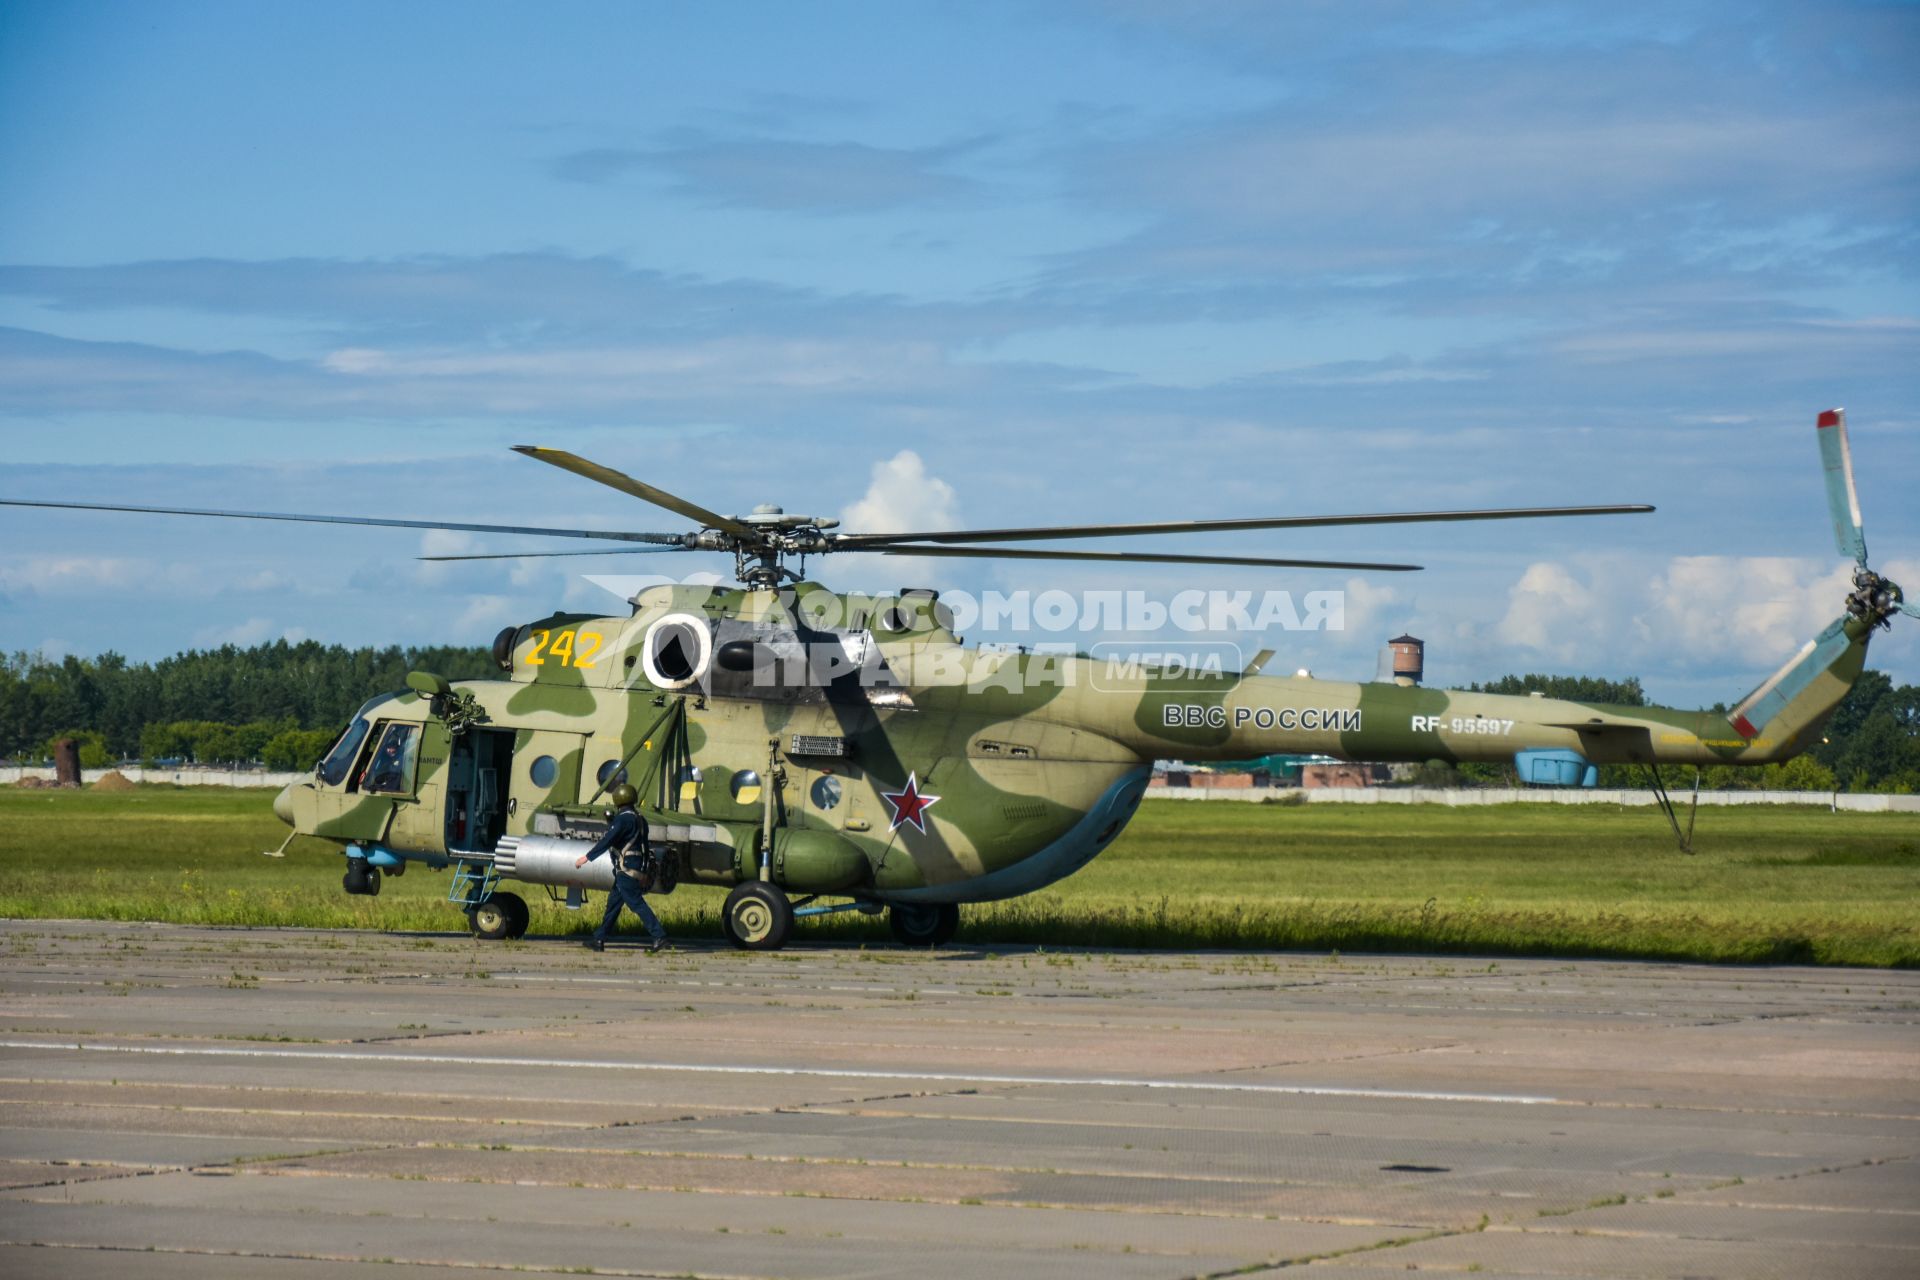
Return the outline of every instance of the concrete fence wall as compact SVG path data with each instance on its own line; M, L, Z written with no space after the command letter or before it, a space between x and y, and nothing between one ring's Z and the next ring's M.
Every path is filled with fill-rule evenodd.
M1651 791L1634 789L1462 788L1259 788L1217 789L1153 787L1148 798L1195 801L1238 802L1268 801L1317 804L1340 804L1481 806L1518 803L1653 806L1656 799ZM1854 812L1920 812L1920 796L1764 790L1745 791L1703 791L1698 794L1700 806L1775 805L1812 805ZM1669 793L1677 807L1691 805L1693 792L1676 788Z
M148 768L140 766L123 766L116 770L130 781L189 786L214 786L279 789L290 783L310 780L312 771L274 772L193 767L176 768ZM54 781L54 769L10 766L0 768L0 785L16 784L26 778ZM82 773L83 782L91 785L113 769L84 769Z
M1630 789L1470 788L1242 788L1222 789L1153 786L1148 798L1191 801L1234 802L1278 801L1317 804L1343 804L1480 806L1519 803L1651 806L1656 802L1651 791ZM1920 813L1920 796L1757 790L1753 791L1702 791L1699 796L1701 806L1758 805L1813 805L1847 811ZM128 766L117 770L131 781L177 785L276 789L312 778L310 770L284 773L204 768L151 768ZM54 781L52 768L0 767L0 785L15 784L27 777ZM1691 804L1692 792L1678 789L1670 793L1677 806ZM110 770L86 769L81 776L90 785Z

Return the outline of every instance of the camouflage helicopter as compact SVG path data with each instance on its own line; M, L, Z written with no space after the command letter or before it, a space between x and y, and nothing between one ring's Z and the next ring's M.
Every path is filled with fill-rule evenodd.
M835 522L762 507L745 516L726 516L563 450L520 446L520 452L698 522L695 533L630 532L58 502L3 504L596 539L652 552L731 551L740 587L662 584L636 592L625 615L556 614L499 632L491 647L500 678L452 683L426 671L362 706L307 780L282 790L273 807L295 837L315 837L346 855L345 891L369 895L414 863L454 871L449 896L483 940L523 935L531 912L505 881L536 885L572 906L612 883L606 861L575 867L577 855L606 828L605 792L623 781L637 788L662 868L655 892L690 884L727 888L722 927L744 949L781 948L798 918L838 911L886 912L897 941L937 946L954 936L961 906L1030 893L1073 873L1113 842L1143 801L1155 760L1228 761L1286 752L1360 761L1510 761L1529 782L1577 786L1598 763L1644 764L1678 833L1658 765L1777 762L1804 750L1861 672L1870 635L1896 612L1920 613L1868 565L1842 412L1821 413L1818 430L1837 542L1857 563L1843 613L1729 713L1608 705L1424 688L1408 677L1351 683L1233 671L1115 669L1087 656L966 648L935 591L835 594L787 565L808 555L846 553L1406 571L1417 565L1007 546L1035 540L1648 512L1649 506L1560 507L868 534L838 532ZM444 560L604 554L604 550L425 557Z

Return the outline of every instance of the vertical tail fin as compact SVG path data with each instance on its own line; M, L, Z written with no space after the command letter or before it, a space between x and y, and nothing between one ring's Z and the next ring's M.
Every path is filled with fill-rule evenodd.
M1863 669L1872 625L1850 615L1835 619L1786 664L1743 699L1727 716L1732 729L1753 748L1747 759L1785 759L1802 749L1851 689Z

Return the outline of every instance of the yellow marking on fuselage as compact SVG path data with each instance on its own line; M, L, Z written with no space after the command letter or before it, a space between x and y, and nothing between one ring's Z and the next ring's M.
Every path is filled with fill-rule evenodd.
M553 657L561 666L572 666L579 669L592 669L595 665L594 656L604 645L604 638L600 633L567 629L556 633L544 630L533 631L534 644L526 659L527 666L546 666L546 657Z

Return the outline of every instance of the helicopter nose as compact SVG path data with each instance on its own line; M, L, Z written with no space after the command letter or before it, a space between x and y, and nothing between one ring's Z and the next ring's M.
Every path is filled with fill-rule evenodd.
M273 802L273 811L276 817L289 827L293 826L295 821L292 797L292 793L296 784L287 784L276 796Z

